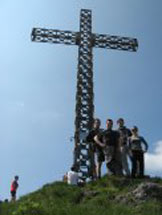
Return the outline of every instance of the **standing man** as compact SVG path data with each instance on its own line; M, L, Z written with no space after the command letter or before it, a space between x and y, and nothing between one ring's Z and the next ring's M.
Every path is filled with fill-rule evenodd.
M116 165L115 154L116 148L118 144L119 139L119 135L117 131L112 130L113 126L113 120L111 119L107 119L106 122L106 130L105 130L101 133L100 133L94 137L95 142L100 146L102 147L104 152L106 164L107 170L109 175L109 171L110 172L113 174L118 174L116 170Z
M100 133L103 132L103 129L100 128L101 123L100 119L96 118L95 120L94 118L93 128L89 133L86 140L90 145L90 149L91 165L91 171L92 179L97 178L101 178L101 169L102 163L104 160L104 155L102 147L95 142L94 137ZM95 154L96 156L97 161L95 163Z
M15 176L14 179L11 184L11 191L10 189L11 193L11 201L14 202L16 201L16 192L18 188L19 184L18 185L19 176Z
M119 141L119 146L121 157L121 162L122 170L125 172L126 176L130 176L130 171L128 163L128 155L130 158L130 152L128 146L128 139L131 135L131 133L130 129L127 128L124 124L124 120L123 118L119 118L117 121L118 128L117 132L118 131L120 136Z

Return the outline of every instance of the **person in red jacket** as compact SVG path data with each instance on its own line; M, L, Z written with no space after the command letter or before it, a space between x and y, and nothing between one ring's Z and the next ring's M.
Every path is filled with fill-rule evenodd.
M10 189L11 193L11 201L15 202L16 200L16 192L18 188L19 184L18 185L19 176L15 176L14 179L11 184L11 191Z

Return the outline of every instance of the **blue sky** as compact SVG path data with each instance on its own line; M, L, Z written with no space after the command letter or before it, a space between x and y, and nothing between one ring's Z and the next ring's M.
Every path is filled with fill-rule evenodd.
M102 5L100 0L36 0L32 1L18 0L1 0L0 5L0 24L1 28L0 41L0 147L1 154L0 159L0 199L8 198L11 180L16 173L20 176L20 187L18 191L18 196L31 192L39 188L44 184L56 180L61 180L63 174L68 171L72 163L73 142L70 142L70 137L74 135L75 101L78 47L61 45L36 43L32 42L30 36L33 27L39 27L66 30L79 31L79 19L80 9L91 9L93 18L93 32L106 34L135 37L139 40L139 48L137 53L98 49L94 49L94 70L95 116L101 118L103 128L108 117L112 118L115 122L120 117L124 117L128 127L135 125L139 127L141 135L145 137L150 147L146 157L146 173L154 175L162 176L162 135L161 131L162 123L162 105L161 101L162 93L161 81L162 77L162 63L161 59L162 41L162 31L161 27L162 19L162 0L136 0L102 0ZM113 127L116 128L116 122Z

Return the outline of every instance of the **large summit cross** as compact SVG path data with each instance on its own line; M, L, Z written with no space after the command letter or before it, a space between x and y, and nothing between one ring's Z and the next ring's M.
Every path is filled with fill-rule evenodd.
M94 98L93 89L93 56L92 47L99 48L113 49L136 52L138 45L137 39L133 38L100 34L92 33L92 19L91 10L82 9L80 15L80 32L67 31L39 28L33 28L32 33L32 41L38 42L51 43L63 44L70 45L79 45L78 60L77 85L76 100L76 106L75 129L74 140L75 138L74 160L74 164L77 168L81 178L84 180L90 177L92 173L92 162L90 150L88 145L85 140L86 134L92 129L94 109L93 98Z

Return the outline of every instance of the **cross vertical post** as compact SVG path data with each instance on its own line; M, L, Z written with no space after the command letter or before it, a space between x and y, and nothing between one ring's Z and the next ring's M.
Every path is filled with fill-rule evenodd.
M38 42L51 43L71 45L79 45L78 58L77 86L76 99L76 106L75 110L76 114L75 119L75 132L74 137L75 141L74 154L74 164L77 168L81 179L85 180L91 176L92 166L92 162L90 150L89 146L86 142L86 136L92 128L93 123L94 107L93 101L94 97L93 88L93 55L92 51L93 47L98 48L102 48L118 50L129 51L133 52L137 51L138 45L137 39L134 38L117 36L101 34L96 34L92 33L92 25L91 10L82 9L80 15L80 30L79 32L55 30L51 29L37 28L33 28L31 36L32 41Z
M92 28L92 24L91 11L87 10L81 10L80 19L80 38L79 42L78 65L77 82L76 103L76 107L75 130L75 139L74 160L74 164L77 168L82 174L82 178L86 178L91 168L91 164L87 165L89 154L88 150L88 146L85 140L86 135L90 130L92 128L93 120L94 109L93 100L93 65L92 42L91 36Z

